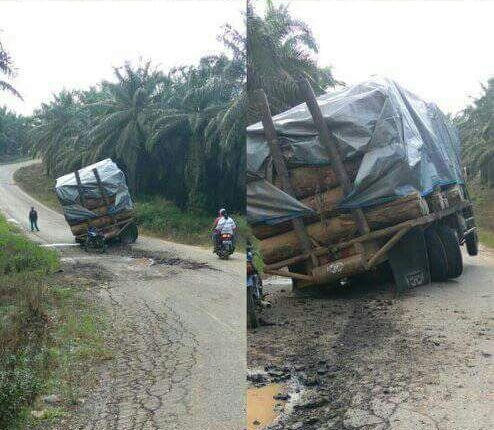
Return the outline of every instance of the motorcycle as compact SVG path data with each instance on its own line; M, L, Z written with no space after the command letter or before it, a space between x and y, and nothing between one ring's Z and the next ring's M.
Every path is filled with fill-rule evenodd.
M101 231L94 227L90 226L87 231L86 239L84 243L84 250L88 253L90 249L94 249L101 253L105 253L107 246L104 234Z
M215 251L216 254L222 259L228 259L231 254L233 254L235 249L233 243L233 234L227 233L221 233L219 237L219 245Z
M250 247L248 247L247 252L247 320L248 328L256 328L259 326L258 311L262 306L263 295L262 280L254 265L253 258L253 253Z

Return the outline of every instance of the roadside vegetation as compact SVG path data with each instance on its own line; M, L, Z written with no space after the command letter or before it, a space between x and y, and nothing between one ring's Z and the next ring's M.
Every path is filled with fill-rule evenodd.
M26 168L17 173L16 181L52 208L58 206L51 190L54 180L60 176L105 158L112 158L125 173L136 206L138 218L145 230L171 240L195 244L209 242L209 230L219 208L226 207L231 214L245 211L245 152L244 148L246 119L244 114L247 103L246 91L245 48L234 29L227 25L220 36L229 54L221 54L204 57L195 65L177 67L165 72L153 66L151 61L134 64L127 63L114 69L114 80L97 82L90 89L65 91L55 95L51 101L44 103L29 118L19 117L5 110L0 111L0 131L9 129L4 140L0 132L0 158L13 159L27 153L42 158L44 170Z
M7 162L21 158L27 154L27 131L29 127L29 119L10 111L5 107L0 107L0 163ZM16 72L12 58L0 41L0 92L8 92L19 98L22 97L10 82L15 76Z
M56 252L33 244L6 222L4 217L0 216L0 428L12 430L34 428L35 424L65 415L78 401L77 379L100 361L112 357L106 349L101 335L105 322L97 311L96 306L83 297L84 286L90 287L92 281L80 278L76 280L57 272L60 266ZM48 404L40 399L49 394L53 400Z
M32 152L43 158L47 176L54 178L108 157L113 159L126 174L129 187L134 197L142 195L159 195L173 202L182 209L210 211L225 205L233 210L242 207L244 199L242 191L244 158L242 150L245 123L240 99L246 73L237 59L219 55L203 58L197 66L181 67L166 73L154 68L150 62L134 65L126 64L114 70L115 81L103 81L88 90L64 92L55 96L51 102L43 104L33 115L33 125L28 134Z
M494 189L482 184L478 178L468 182L468 188L470 197L473 203L475 217L478 229L480 242L494 250Z
M481 184L490 188L494 188L494 76L482 88L482 94L477 98L473 100L471 105L465 108L454 120L459 130L463 149L462 159L467 171L469 179L473 180L478 179Z
M494 249L494 78L490 78L483 88L482 94L453 120L459 129L463 152L462 159L467 175L469 191L474 205L475 214L479 230L479 235L481 242Z

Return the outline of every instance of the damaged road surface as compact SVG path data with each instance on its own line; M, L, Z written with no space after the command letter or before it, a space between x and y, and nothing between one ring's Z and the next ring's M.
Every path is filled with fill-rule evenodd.
M37 242L60 249L62 261L83 271L87 264L99 266L107 275L96 293L108 311L111 330L108 337L114 357L101 371L100 382L74 417L56 428L93 430L110 429L128 430L189 429L210 429L239 430L245 428L245 306L243 290L245 262L242 256L236 254L230 262L219 261L210 251L195 247L180 245L146 237L140 238L135 247L124 249L115 248L103 255L87 254L72 246L73 238L62 215L36 202L13 183L12 173L26 163L0 167L0 209L12 222L25 227L29 207L34 206L38 209L40 232L26 234Z
M321 430L331 429L398 430L486 430L494 428L493 404L494 398L492 329L494 320L492 313L494 294L494 252L483 248L478 258L464 257L464 275L456 280L415 288L396 298L386 281L364 280L317 297L302 298L292 295L290 282L280 278L271 278L264 283L273 307L262 312L261 317L271 324L248 332L248 379L252 388L281 383L279 399L289 399L288 403L277 402L278 416L269 426L259 427L249 423L250 428Z

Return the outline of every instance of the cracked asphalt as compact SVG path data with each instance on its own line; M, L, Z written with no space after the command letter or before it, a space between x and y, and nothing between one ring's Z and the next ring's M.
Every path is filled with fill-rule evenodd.
M111 275L109 281L103 281L96 294L108 311L111 330L109 337L114 358L101 369L100 383L72 419L67 421L60 429L100 430L149 430L200 429L239 430L245 428L245 382L246 364L244 271L245 263L243 256L236 254L230 261L219 261L210 250L177 244L142 236L135 245L125 251L114 249L103 255L85 254L72 245L73 239L62 215L32 199L14 184L12 176L16 169L30 162L11 165L0 165L0 209L10 221L26 230L29 206L36 206L39 214L40 233L25 232L28 236L39 243L57 248L66 264L92 265Z
M362 279L347 287L311 299L292 296L289 283L279 278L272 278L266 282L266 291L271 293L273 307L264 311L262 317L272 324L248 333L248 365L250 369L266 369L278 380L289 378L284 390L293 394L293 385L302 391L293 397L301 397L268 429L339 430L488 430L494 428L493 404L494 400L493 343L494 251L482 248L480 255L475 257L464 256L465 271L459 279L413 289L398 297L393 296L389 283L381 279Z

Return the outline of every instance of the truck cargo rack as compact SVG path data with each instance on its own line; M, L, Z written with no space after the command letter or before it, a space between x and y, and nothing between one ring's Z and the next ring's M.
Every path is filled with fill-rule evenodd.
M398 285L398 289L429 282L430 278L424 231L430 226L438 222L449 224L456 232L459 244L463 243L467 237L477 234L471 205L466 188L457 184L447 190L436 186L431 194L427 196L427 201L417 193L419 200L424 202L426 209L421 216L383 228L371 229L365 212L360 208L352 209L351 214L356 227L357 237L322 246L315 238L310 236L302 217L295 218L290 221L298 243L298 249L304 251L296 255L266 265L263 272L267 274L292 278L294 288L316 285L330 282L370 270L389 259ZM336 144L331 136L311 86L305 77L299 77L298 82L299 89L307 105L320 141L330 155L331 165L345 196L352 191L352 185ZM281 190L296 199L286 163L280 147L277 134L266 95L262 89L254 90L253 98L261 115L263 130L271 158L279 180ZM332 260L332 256L339 251L353 246L354 255ZM402 244L405 240L410 247L410 251L421 255L411 258L407 267L407 253ZM454 191L450 198L448 190ZM314 222L306 217L306 222ZM323 260L326 255L330 260Z

